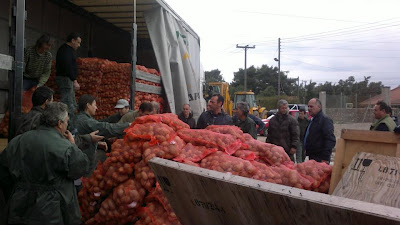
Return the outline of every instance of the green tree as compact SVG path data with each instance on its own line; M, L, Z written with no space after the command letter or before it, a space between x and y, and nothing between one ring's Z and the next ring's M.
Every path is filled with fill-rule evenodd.
M257 67L252 66L247 69L247 91L251 90L257 95L269 87L273 88L276 94L277 90L278 76L278 68L266 65L262 65L261 67ZM295 84L296 79L287 78L287 72L282 72L282 70L280 74L281 78L281 91L284 93L291 93L293 89L297 90L293 84ZM234 77L231 83L232 87L244 86L244 70L239 68L239 71L234 73ZM243 89L239 91L244 91Z
M225 82L225 81L222 75L220 70L216 69L209 71L205 71L205 81L207 85L210 82Z
M270 86L267 87L267 88L259 93L260 96L264 97L268 97L275 96L276 94L276 89L274 87Z

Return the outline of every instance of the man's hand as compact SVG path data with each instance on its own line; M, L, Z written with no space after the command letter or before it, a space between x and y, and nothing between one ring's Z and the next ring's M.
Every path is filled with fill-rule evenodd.
M80 86L78 82L76 81L78 80L74 80L73 83L74 88L75 90L79 90L80 88Z
M98 130L95 131L91 133L90 134L91 139L93 143L96 143L104 139L104 136L100 136L96 134L100 131Z
M290 154L292 154L292 155L296 153L296 149L295 148L291 148L290 150Z
M69 141L73 144L75 144L75 141L73 136L71 132L67 130L64 134L64 137L68 139L68 141Z
M108 146L106 142L100 141L102 142L98 142L98 148L101 149L102 149L106 152L108 150Z

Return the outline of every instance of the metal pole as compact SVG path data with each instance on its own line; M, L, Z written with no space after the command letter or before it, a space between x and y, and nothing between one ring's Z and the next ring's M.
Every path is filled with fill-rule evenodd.
M132 31L131 36L132 46L131 44L132 51L131 49L132 56L132 60L131 64L132 64L131 74L130 103L131 109L134 109L135 102L136 82L136 73L137 53L137 33L136 14L136 0L134 0L133 5L134 9L134 13L133 18L134 16L134 22L132 25Z
M245 48L245 57L244 72L244 91L247 91L247 48Z
M300 86L299 79L299 75L298 77L298 98L300 102L299 90Z
M11 41L10 52L13 57L14 55L14 70L10 71L9 76L10 87L9 96L9 112L10 116L9 125L9 141L13 138L15 134L16 124L17 119L21 116L22 101L23 83L24 59L24 41L25 23L26 17L25 4L25 0L13 0L11 6L11 11L12 15L11 20L11 28L10 37Z
M278 38L278 101L280 98L280 84L281 80L280 73L280 61L281 63L280 54L280 46L281 46L280 42L280 38Z

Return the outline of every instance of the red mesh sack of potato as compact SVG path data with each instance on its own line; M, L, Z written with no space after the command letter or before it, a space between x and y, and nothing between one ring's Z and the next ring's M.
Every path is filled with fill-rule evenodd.
M191 166L200 167L200 164L199 163L191 162L193 161L184 160L180 163L186 164Z
M134 142L128 143L126 142L122 139L118 139L112 144L111 151L109 154L107 154L109 158L112 158L111 162L112 161L116 160L115 161L123 163L134 163L140 161L142 155L141 154L141 143L139 142Z
M282 184L282 182L281 175L279 174L268 166L262 163L260 163L256 161L252 161L251 164L257 168L257 170L256 174L252 177L253 179L265 181L278 184Z
M117 224L125 224L129 222L133 222L137 219L135 213L137 208L142 204L146 192L144 188L138 183L131 178L114 189L112 194L102 203L98 213L96 214L95 219L96 223Z
M252 161L253 161L257 158L259 157L259 153L257 152L255 152L247 150L237 150L233 155L233 156L247 160Z
M33 106L32 101L32 97L33 93L36 89L36 87L34 87L27 91L24 91L22 95L22 105L21 112L23 113L27 113L30 111ZM8 137L9 119L9 111L7 110L0 124L0 134L2 134L6 137Z
M107 189L111 189L119 184L124 182L130 178L133 174L132 174L134 166L134 163L126 163L120 162L118 161L118 157L108 157L104 163L103 164L105 173L104 176L105 188Z
M166 159L171 159L178 156L181 152L184 146L185 146L185 142L178 136L175 136L172 140L168 141L161 142L157 145L149 146L147 148L146 142L143 146L143 158L146 163L152 158L154 157L158 157Z
M89 178L82 178L82 188L78 194L78 198L83 222L94 216L98 211L100 207L101 202L106 198L110 191L110 189L107 189L105 184L104 177L105 172L104 171L103 166L100 161L97 166L97 167Z
M110 195L107 199L102 202L101 207L99 211L95 216L95 217L89 220L85 223L85 225L104 224L120 225L125 224L130 222L134 222L137 220L136 209L124 208L122 208L116 205L115 201L113 199Z
M149 166L143 161L141 161L135 165L135 180L139 182L146 190L150 191L153 189L156 182L155 176L153 172Z
M172 140L176 135L175 131L170 127L162 123L150 122L149 123L139 124L132 124L129 128L125 129L126 134L125 136L125 140L129 142L130 141L149 141L151 145L153 145Z
M180 129L177 133L185 142L194 144L195 145L200 145L205 146L209 148L213 148L217 147L220 150L225 152L230 155L234 153L234 152L242 147L241 141L236 139L235 137L229 134L223 134L214 132L209 130L201 129Z
M141 204L143 202L146 191L139 182L138 182L133 179L128 179L128 180L115 188L114 189L112 195L115 203L120 209L127 208L131 209L138 208Z
M311 190L322 193L327 193L329 192L330 184L330 176L328 176L327 179L326 179L322 182L321 182L320 186Z
M302 176L297 170L291 169L283 165L279 165L281 166L274 166L270 168L281 175L282 180L282 184L288 186L295 187L297 188L310 190L311 188L312 182L308 179Z
M180 120L179 119L177 115L170 113L163 113L165 114L160 114L144 116L137 118L133 124L142 124L151 122L155 122L157 123L161 122L167 125L175 130L175 131L186 128L190 128L189 125Z
M218 151L218 149L214 148L208 148L204 146L196 146L191 143L187 143L185 147L182 149L182 153L172 160L179 162L189 161L194 162L198 162L200 161L208 155Z
M238 127L237 126L223 125L210 125L205 128L206 130L210 130L215 132L225 134L229 134L244 142L245 140L244 136L242 135L244 134L242 130Z
M140 219L139 221L134 224L136 225L180 225L180 223L177 219L175 220L170 220L166 211L163 207L159 202L151 202L146 205L146 207L140 208L139 211L138 216L139 214Z
M162 189L158 183L156 183L156 187L147 197L146 195L145 202L148 203L153 201L157 201L162 204L162 205L168 214L169 219L172 220L172 221L177 219L177 217L172 208L165 195L164 194Z
M295 169L302 175L311 181L312 181L312 189L316 189L320 186L322 182L326 181L330 177L332 170L332 166L329 165L325 163L319 163L313 160L309 160L307 161L302 163L296 164Z
M275 165L278 166L286 162L290 162L291 161L289 157L282 147L278 146L268 143L261 142L252 138L249 134L244 134L245 139L246 139L245 143L249 146L248 147L247 149L251 151L258 152L259 156L259 158L267 162L271 165Z
M234 157L220 151L218 151L208 156L202 160L200 166L203 168L209 169L221 172L227 172L232 174L250 178L256 174L257 168L250 163L249 161Z

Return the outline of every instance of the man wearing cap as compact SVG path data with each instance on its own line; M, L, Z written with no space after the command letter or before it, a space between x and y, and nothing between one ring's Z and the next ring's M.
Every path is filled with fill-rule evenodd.
M127 100L123 99L119 99L115 107L118 111L118 112L111 116L104 119L100 120L100 122L117 123L118 123L123 116L129 112L132 112L132 110L130 110L129 102Z

